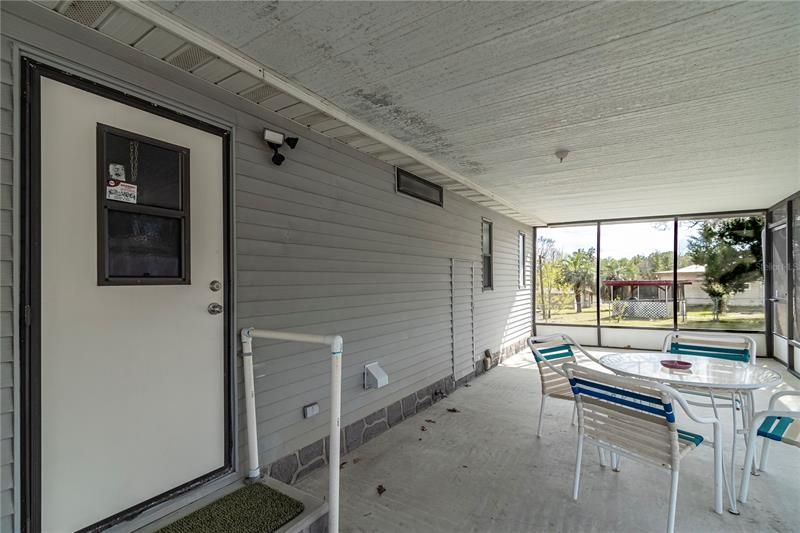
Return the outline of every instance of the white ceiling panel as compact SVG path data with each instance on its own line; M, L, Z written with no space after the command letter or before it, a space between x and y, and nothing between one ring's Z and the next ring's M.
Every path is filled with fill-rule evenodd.
M192 71L192 73L213 83L217 83L224 79L229 77L238 71L238 69L229 63L218 58L212 60L203 64Z
M249 2L226 2L227 21L210 2L183 2L173 12L185 22L303 87L357 119L409 146L531 216L548 222L765 207L800 188L800 2L523 2L506 3L324 2L282 3L269 13ZM398 150L357 137L350 145L381 158ZM317 118L313 129L323 132L343 127L341 120ZM562 164L553 154L562 148L571 152Z
M133 44L148 32L154 26L149 22L144 20L123 9L117 9L100 24L97 29L113 38L126 44Z
M142 37L139 41L134 44L135 47L145 53L160 58L165 58L174 52L184 44L184 40L160 28L156 28L151 31Z

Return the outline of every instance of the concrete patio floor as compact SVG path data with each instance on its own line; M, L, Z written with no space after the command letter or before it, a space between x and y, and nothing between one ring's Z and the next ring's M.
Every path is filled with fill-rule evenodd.
M410 419L389 430L343 458L341 477L341 531L470 532L559 531L563 532L662 531L666 529L669 483L668 471L623 460L621 473L600 467L596 450L589 448L585 453L580 497L577 503L571 499L577 432L569 423L572 403L552 399L546 408L543 438L536 439L536 424L540 402L539 373L530 357L521 353ZM749 504L740 507L741 516L713 513L712 449L702 445L682 462L676 530L690 532L800 531L800 450L781 444L772 446L769 471L752 480ZM320 497L326 493L327 473L323 468L297 483L297 487ZM800 389L800 382L774 361L759 362L780 371L786 379L785 388ZM764 409L771 391L762 391L757 398L757 409ZM723 432L730 438L730 411L724 411ZM710 428L684 423L680 426L710 435ZM740 465L745 447L740 443L737 451ZM379 496L379 484L387 490Z

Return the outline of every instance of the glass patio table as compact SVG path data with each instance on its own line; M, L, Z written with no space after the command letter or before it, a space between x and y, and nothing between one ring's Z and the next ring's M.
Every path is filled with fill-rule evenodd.
M782 376L777 372L760 365L709 357L675 354L663 352L630 352L610 354L600 358L600 364L617 374L660 382L674 387L684 392L704 393L709 397L716 416L718 417L716 398L727 398L733 407L738 403L741 407L743 426L741 433L746 436L754 414L753 391L760 389L774 387L782 382ZM734 514L738 514L735 491L736 482L735 475L735 445L737 433L736 409L732 408L733 436L730 455L730 476L722 469L730 505L729 511ZM680 361L691 363L691 368L684 370L666 368L660 363L665 360Z

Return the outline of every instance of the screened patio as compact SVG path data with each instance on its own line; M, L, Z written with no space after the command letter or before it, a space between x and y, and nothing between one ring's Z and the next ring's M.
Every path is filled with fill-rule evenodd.
M789 531L799 529L800 414L800 319L800 3L791 1L538 1L494 2L17 0L0 2L0 533L135 532L337 533L341 531L587 531Z
M619 473L601 465L594 449L585 455L580 500L571 500L578 429L570 425L572 403L553 401L545 416L542 438L536 437L536 425L541 396L537 367L529 351L519 353L480 378L358 448L341 458L341 517L343 530L357 532L375 531L500 532L522 531L595 532L628 531L653 532L664 531L669 474L623 458ZM731 532L792 531L800 521L797 494L800 466L797 450L790 446L775 446L768 471L752 479L750 502L740 508L741 515L713 513L712 451L706 447L697 450L686 460L678 500L676 531ZM312 494L325 495L327 479L325 472L316 472L299 481L296 486ZM780 390L800 390L800 380L773 361L765 364L781 373L785 381ZM766 407L770 392L761 392L756 399L759 409ZM681 421L685 427L708 435L707 429ZM591 349L597 355L609 354L609 350ZM739 439L740 458L744 453L743 442Z

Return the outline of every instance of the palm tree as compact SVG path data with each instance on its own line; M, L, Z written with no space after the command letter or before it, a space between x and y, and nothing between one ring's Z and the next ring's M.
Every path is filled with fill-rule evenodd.
M573 289L575 301L575 309L576 313L582 313L582 301L581 296L585 287L592 285L594 276L595 266L595 253L594 248L589 248L588 250L578 249L562 261L561 268L561 281Z

